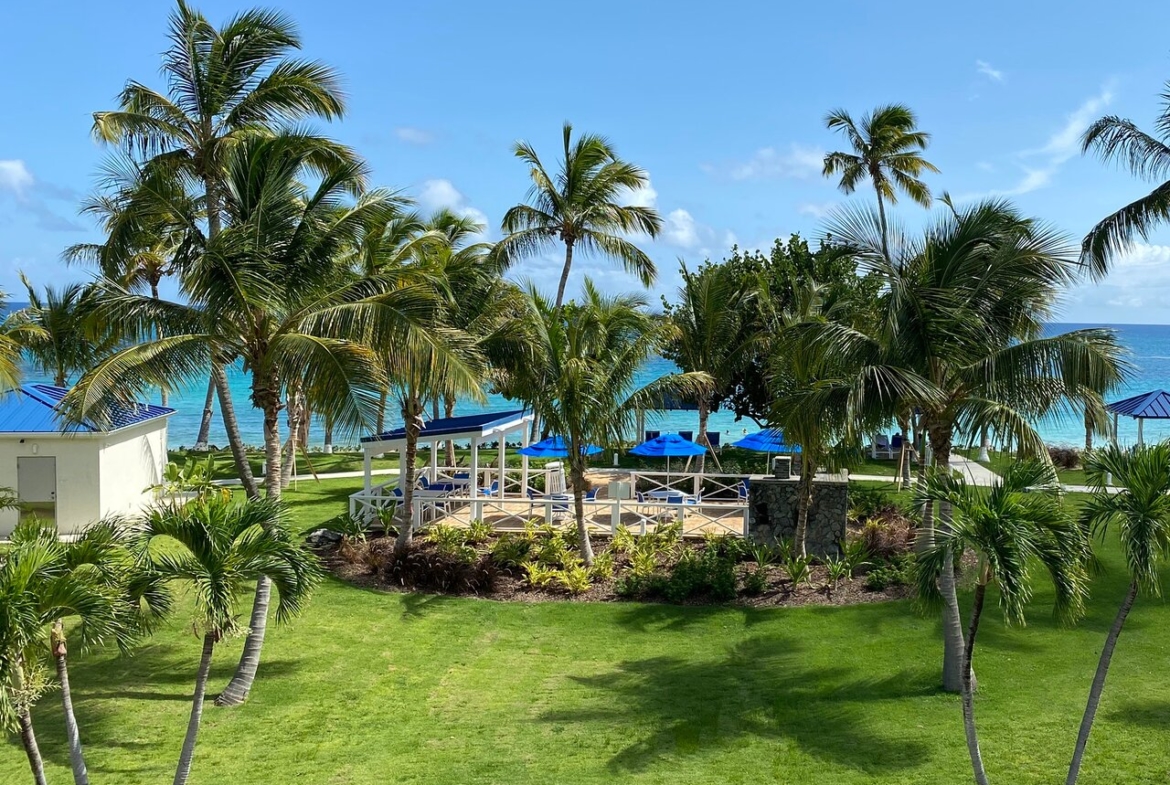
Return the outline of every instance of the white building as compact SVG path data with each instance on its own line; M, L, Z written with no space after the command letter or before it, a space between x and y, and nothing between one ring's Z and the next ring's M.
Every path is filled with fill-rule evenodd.
M174 409L144 404L130 404L113 416L113 429L102 430L87 423L66 428L56 410L67 389L43 384L30 384L0 397L0 487L13 489L21 502L21 510L0 509L0 537L8 537L22 515L32 514L56 521L61 534L77 533L90 523L108 515L135 513L151 502L155 495L151 488L162 482L167 460L167 421Z

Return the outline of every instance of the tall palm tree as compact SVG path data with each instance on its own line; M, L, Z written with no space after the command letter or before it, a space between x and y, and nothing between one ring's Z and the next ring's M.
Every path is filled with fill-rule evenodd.
M978 434L983 427L1018 444L1023 455L1044 459L1048 452L1033 424L1046 417L1081 416L1085 407L1102 408L1101 393L1125 377L1129 368L1111 330L1085 329L1049 336L1042 334L1062 289L1082 271L1065 238L1049 227L1026 218L1005 201L990 200L942 216L915 242L895 232L887 252L873 211L843 210L830 222L829 233L856 254L859 265L883 281L883 305L873 323L857 326L828 322L815 339L854 357L850 362L901 367L925 379L935 392L931 400L906 400L903 405L917 407L939 471L947 471L956 434ZM953 570L943 569L940 575L944 622L944 689L961 691L963 636ZM939 504L939 529L949 526L949 505ZM931 504L924 510L927 531L936 524Z
M90 318L94 305L94 293L88 286L76 283L66 285L60 288L46 285L43 296L22 272L21 279L26 288L29 305L13 314L13 323L22 323L38 328L34 334L30 334L23 343L26 352L38 370L50 376L57 387L65 387L76 374L84 373L112 348L112 333L103 328L104 335L95 335Z
M563 157L555 177L548 172L534 148L527 142L516 142L514 155L528 165L531 182L527 203L514 206L506 212L501 226L506 235L497 245L497 252L510 260L529 258L546 252L558 241L565 245L565 259L554 305L561 306L576 250L616 260L647 287L656 279L656 268L651 259L624 236L635 232L655 237L661 229L661 218L652 207L620 203L633 192L649 186L649 177L644 170L619 158L611 143L604 137L584 133L573 143L571 123L563 125Z
M1029 573L1034 562L1046 569L1055 589L1054 610L1058 619L1069 624L1083 615L1087 583L1086 566L1088 545L1082 530L1062 506L1058 481L1051 466L1034 460L1012 464L990 489L969 485L961 478L933 471L917 497L920 504L937 502L949 504L955 515L950 529L937 534L930 547L919 555L916 579L920 598L930 605L940 604L939 576L957 553L971 551L977 559L974 594L963 659L962 707L966 737L976 783L986 785L988 781L980 750L974 713L973 656L988 587L997 587L1000 606L1008 623L1024 624L1024 611L1033 594Z
M179 0L170 16L169 47L163 54L163 73L168 87L163 93L131 79L122 91L117 110L94 113L93 134L100 141L122 145L127 151L147 158L152 166L172 171L198 184L201 192L208 239L216 238L224 223L228 153L233 145L249 135L278 128L307 117L339 118L345 109L337 75L324 64L294 58L292 54L301 48L301 39L292 20L277 11L256 9L240 13L217 28L184 0ZM238 436L226 376L214 367L208 385L216 389L230 442ZM241 443L232 445L237 467L246 488L256 495ZM205 446L208 435L202 424L197 443ZM205 406L203 425L210 427L210 402ZM133 249L122 248L123 256Z
M832 110L825 118L827 128L840 131L850 144L851 152L829 152L824 159L823 173L825 178L840 174L839 189L849 195L861 181L868 179L875 190L880 219L884 250L887 243L886 203L897 204L897 192L901 191L922 206L929 207L933 198L928 187L920 178L924 172L938 173L938 169L920 154L929 145L930 135L917 129L917 117L906 105L891 104L881 106L863 116L858 124L845 109Z
M1092 684L1066 781L1067 785L1076 783L1118 639L1139 593L1159 596L1161 589L1159 573L1161 559L1170 558L1170 441L1127 450L1111 445L1094 450L1086 462L1086 475L1093 494L1082 510L1082 521L1096 536L1104 536L1111 527L1117 530L1130 578L1130 583L1106 638Z
M703 372L710 376L715 390L722 390L752 342L741 340L742 316L741 303L754 295L723 266L708 265L692 273L683 262L680 269L683 285L679 288L677 302L668 304L668 314L674 326L674 336L664 353L684 372ZM706 447L718 466L718 458L706 434L711 410L711 399L704 395L695 400L698 408L698 443ZM699 472L703 471L706 455L699 457Z
M276 620L283 621L302 611L321 573L315 557L296 542L288 528L287 510L274 498L238 504L210 495L181 505L162 506L151 509L133 532L140 557L160 581L190 583L195 603L194 627L201 633L203 642L190 718L174 780L175 785L185 785L190 774L214 646L226 636L238 630L239 601L251 582L265 579L276 586L278 593Z
M711 381L706 373L696 372L665 376L639 388L634 379L645 362L663 347L673 331L671 323L648 314L645 299L639 295L603 296L587 277L581 301L557 307L533 289L529 291L533 341L531 357L518 358L512 374L527 376L524 385L533 393L528 402L549 431L563 437L567 451L578 532L584 563L592 565L593 553L584 514L584 496L586 492L587 446L593 444L606 447L619 445L632 426L638 409L655 408L667 394L689 397L709 394Z
M1082 153L1093 151L1104 161L1118 163L1142 180L1158 183L1152 191L1104 218L1091 229L1081 243L1081 260L1096 277L1104 276L1112 258L1127 249L1136 236L1146 240L1154 228L1170 219L1170 134L1170 81L1162 97L1162 106L1151 133L1142 130L1131 120L1112 115L1099 118L1082 135Z
M225 208L230 223L187 263L179 282L189 302L173 302L131 292L113 281L104 281L97 316L118 324L138 342L115 353L83 376L63 403L68 416L106 422L120 401L160 384L175 386L199 377L214 358L241 357L251 382L251 402L263 415L266 463L265 488L268 497L278 498L281 491L281 441L279 415L290 382L300 381L330 397L317 402L329 410L338 426L352 432L371 426L384 376L381 350L414 341L437 342L425 329L434 310L432 287L412 281L408 271L391 270L340 282L337 272L341 251L359 242L362 231L378 215L395 209L395 199L382 192L367 192L345 207L345 200L359 190L366 177L362 165L343 161L308 188L300 182L318 151L317 139L290 134L269 138L254 136L235 144L229 156ZM269 583L261 580L242 667L219 701L233 704L245 698L255 674L264 635ZM222 376L223 362L213 365Z

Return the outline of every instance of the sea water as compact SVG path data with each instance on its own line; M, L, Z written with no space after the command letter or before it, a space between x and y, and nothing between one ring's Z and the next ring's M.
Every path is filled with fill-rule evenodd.
M1109 396L1108 400L1117 400L1143 392L1170 387L1170 325L1116 325L1119 341L1128 349L1134 372L1122 387ZM172 390L168 403L176 412L169 422L169 443L175 447L192 445L196 439L206 392L205 383ZM251 405L249 379L239 367L230 368L228 376L242 435L247 444L259 446L263 442L261 416ZM1044 440L1051 444L1081 445L1084 441L1083 417L1076 412L1037 424ZM760 427L750 419L736 420L734 412L718 411L711 414L708 431L720 431L722 443L726 444ZM696 412L675 411L646 414L646 428L666 432L697 431ZM519 405L498 395L489 395L486 402L460 401L455 409L457 414L516 409ZM644 383L677 370L670 361L658 357L649 361L640 372L637 382ZM1148 420L1143 428L1146 442L1170 437L1170 420ZM211 444L225 446L227 441L217 402L210 435ZM1119 421L1119 441L1132 444L1137 436L1136 422L1122 417ZM335 434L334 443L340 446L357 444L359 434ZM311 444L320 445L324 437L320 422L315 420L310 431ZM1048 329L1051 334L1069 330L1103 325L1055 324ZM392 403L386 417L386 428L402 424ZM26 382L47 381L42 375L28 368ZM150 402L159 403L159 397L155 394Z

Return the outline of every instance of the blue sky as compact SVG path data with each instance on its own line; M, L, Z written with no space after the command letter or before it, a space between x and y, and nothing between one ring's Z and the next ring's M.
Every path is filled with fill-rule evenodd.
M1052 222L1077 240L1097 220L1150 187L1077 152L1076 139L1088 121L1115 112L1150 129L1170 64L1164 33L1170 23L1170 5L1147 4L1139 18L1084 2L937 4L883 19L874 3L644 2L602 0L571 4L542 2L448 3L297 0L279 4L300 26L307 56L327 62L342 72L349 97L349 115L327 130L367 156L378 184L406 190L428 209L442 205L485 217L495 238L503 211L524 197L527 172L509 153L515 139L529 139L547 159L555 158L561 122L609 136L623 156L649 170L653 189L637 197L661 210L667 231L647 247L662 272L656 292L670 292L677 284L677 260L722 256L733 241L752 248L795 231L815 238L824 212L845 198L820 173L820 157L840 144L822 125L825 112L840 105L857 115L882 102L903 102L914 108L933 140L927 155L942 171L928 182L962 199L993 193L1011 196L1026 212ZM17 275L22 268L39 285L87 275L58 261L65 245L97 237L75 208L106 152L89 138L92 111L110 108L127 77L158 86L168 2L28 3L6 8L4 46L0 48L0 95L7 110L0 126L0 286L22 298ZM1170 230L1119 260L1106 282L1071 290L1061 314L1064 321L1170 324ZM611 290L636 288L635 282L605 263L584 259L573 278L588 273ZM554 258L525 265L517 272L553 289L560 261ZM219 1L196 3L213 21L222 21L245 4ZM896 214L909 225L922 223L927 211L902 201ZM873 199L864 189L852 199Z

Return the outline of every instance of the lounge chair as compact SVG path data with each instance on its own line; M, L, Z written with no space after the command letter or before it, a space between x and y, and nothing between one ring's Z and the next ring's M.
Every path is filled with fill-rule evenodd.
M694 431L679 431L678 434L680 437L688 441L693 441Z
M490 487L486 489L482 488L478 489L478 493L483 496L491 497L497 495L499 491L499 480L493 481Z
M658 438L661 434L661 432L656 430L646 430L645 433L645 441L649 441Z
M749 496L749 491L750 479L746 478L737 483L737 487L738 499L741 501L746 501Z
M707 431L706 436L707 440L711 448L718 450L720 446L721 433L717 431L713 432Z
M871 447L871 457L875 459L880 458L893 458L894 454L889 437L884 434L880 434L875 437Z

